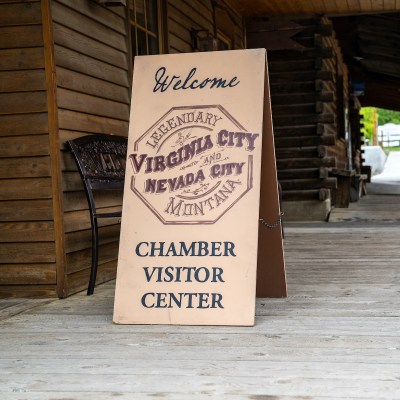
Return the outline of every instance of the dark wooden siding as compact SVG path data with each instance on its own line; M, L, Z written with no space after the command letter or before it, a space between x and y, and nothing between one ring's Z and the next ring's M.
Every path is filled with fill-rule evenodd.
M0 182L0 296L56 296L56 265L51 172L44 49L42 26L42 9L40 1L12 1L0 3Z
M59 134L63 188L64 225L66 261L64 296L86 288L91 264L91 235L89 214L82 184L74 162L64 143L68 140L88 134L104 133L127 136L128 132L130 92L130 67L125 10L118 8L104 8L90 1L57 0L52 2L52 11L56 73ZM119 225L116 219L108 219L100 222L99 234L100 238L98 282L102 282L115 277L119 235ZM101 196L98 200L99 205L110 210L119 210L122 202L122 193L109 193Z
M233 49L239 49L244 48L243 26L241 16L223 2L220 2L220 6L215 9L215 18L211 0L196 0L192 1L186 0L169 0L167 12L168 16L168 31L169 53L179 53L192 52L190 31L193 29L205 29L214 35L214 27L231 41Z
M66 296L86 288L91 260L91 231L86 199L76 166L65 144L67 140L85 135L104 133L127 136L129 117L131 67L126 12L124 8L105 8L90 0L9 0L0 3L0 274L0 296ZM244 42L241 17L223 3L215 12L216 30L214 26L213 8L210 0L182 1L172 0L163 4L169 44L163 52L191 52L190 28L205 29L221 33L231 41L233 48L243 48ZM100 224L100 254L98 283L115 278L119 236L119 225L117 220L103 220ZM117 210L121 208L122 194L111 192L98 197L98 204L106 210Z

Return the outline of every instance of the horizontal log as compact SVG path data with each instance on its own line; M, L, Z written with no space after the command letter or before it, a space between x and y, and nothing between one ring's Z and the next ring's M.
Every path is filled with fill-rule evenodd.
M285 72L276 72L270 73L270 80L274 83L284 82L287 84L299 82L303 82L319 80L332 80L333 76L332 71L326 70L313 70L309 71L305 71Z
M285 138L301 136L313 136L317 134L318 134L318 129L317 124L309 124L311 125L297 126L274 126L274 136L279 138L280 137L285 137ZM323 124L318 124L318 125L322 125Z
M329 58L333 57L333 51L331 47L323 47L321 48L316 48L293 50L282 50L271 52L269 57L271 57L273 61L280 60L291 60L298 59L300 60L320 58Z
M277 166L278 170L283 169L303 168L322 167L336 167L336 157L329 157L327 158L299 158L293 159L277 160Z
M315 64L314 60L310 59L311 60L303 60L279 61L274 61L268 60L268 69L270 74L278 72L303 71L307 71L315 69Z
M319 200L319 196L320 190L316 189L312 190L297 190L283 191L282 196L282 200L285 201L292 201L313 200Z
M304 115L311 114L315 112L316 112L316 105L315 103L307 104L295 104L277 105L273 103L272 104L272 113L274 117L277 116L286 116L297 115L306 114Z
M279 181L283 180L304 179L316 179L320 178L320 169L318 168L304 168L300 169L296 169L280 170L279 169L277 173Z
M331 175L338 176L348 177L355 176L356 172L353 168L353 170L333 168L329 171Z
M289 126L308 125L320 123L333 124L335 120L335 116L332 114L311 114L307 115L294 115L290 117L284 116L273 116L273 120L274 126Z
M333 177L329 177L324 179L300 179L284 180L280 180L281 188L282 186L283 191L288 190L288 191L293 190L309 190L325 188L333 189L337 189L337 179Z
M298 93L311 92L315 92L315 81L305 82L291 82L287 83L283 82L275 82L271 79L270 84L271 97L276 94L289 93Z
M314 41L312 37L310 36L303 37L299 35L296 35L296 36L293 40L297 43L306 48L310 49L314 47Z
M320 167L318 168L302 168L282 170L278 170L278 179L284 179L282 180L289 179L324 179L330 177L330 172L331 168L325 167Z
M321 142L322 144L321 137L317 136L301 136L297 137L276 137L275 140L275 145L276 149L279 148L305 147L307 147L312 146L317 147Z
M330 102L334 100L333 92L310 92L308 93L293 93L289 96L286 94L276 93L271 95L271 102L272 106L279 105L302 104L313 104L317 102Z
M276 148L275 153L276 151L276 155L279 160L297 158L309 158L318 157L319 155L318 148L313 146L309 147L304 147L282 148Z

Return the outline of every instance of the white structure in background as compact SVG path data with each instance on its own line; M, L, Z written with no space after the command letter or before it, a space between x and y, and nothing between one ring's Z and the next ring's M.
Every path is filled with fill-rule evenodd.
M383 170L380 174L373 177L371 182L378 183L383 183L400 185L400 152L395 152L390 152L389 154Z
M387 124L380 126L378 126L377 134L378 138L378 142L384 147L400 146L400 125L398 125L391 123L387 123Z
M372 175L379 174L383 171L386 160L386 155L380 146L364 146L364 158L365 160L364 165L368 165L371 166Z

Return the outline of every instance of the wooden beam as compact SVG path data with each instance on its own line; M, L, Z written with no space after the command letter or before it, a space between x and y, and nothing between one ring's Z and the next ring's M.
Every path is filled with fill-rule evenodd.
M54 222L56 262L57 284L57 293L60 298L65 297L66 293L64 289L64 279L66 264L64 230L64 218L62 190L62 179L60 163L59 136L57 98L56 69L54 54L54 47L52 21L50 0L41 0L45 62L47 89L48 117L48 122L50 145L52 191Z

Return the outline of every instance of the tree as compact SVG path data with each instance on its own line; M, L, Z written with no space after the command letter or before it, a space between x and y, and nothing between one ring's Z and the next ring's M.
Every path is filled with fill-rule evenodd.
M367 139L369 144L373 143L374 121L374 112L377 110L373 107L363 107L365 108L361 108L360 113L363 117L362 122L364 126L361 130L361 131L366 139ZM378 119L379 117L379 112L378 114Z
M383 125L387 123L392 123L400 125L400 112L384 109L377 109L378 115L378 125Z

